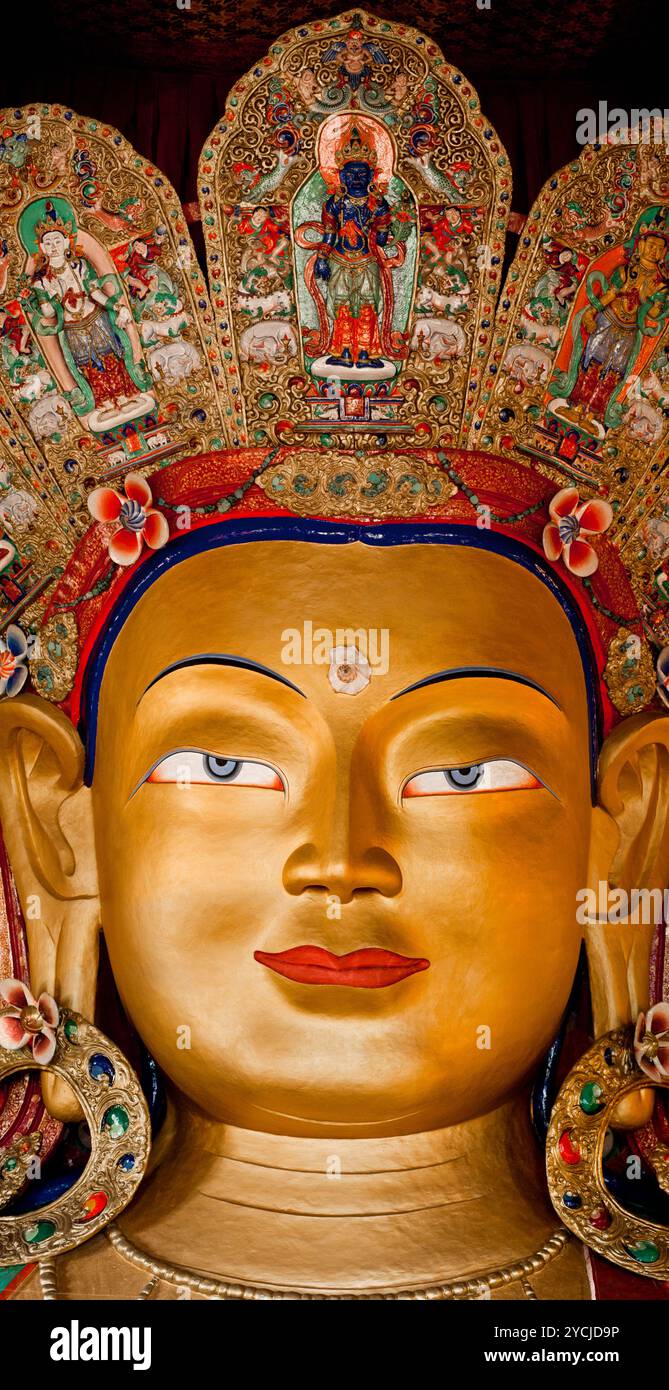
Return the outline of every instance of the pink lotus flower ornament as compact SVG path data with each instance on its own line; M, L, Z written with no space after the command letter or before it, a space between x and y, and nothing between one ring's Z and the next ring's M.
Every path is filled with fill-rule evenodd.
M37 1001L24 983L14 979L6 979L0 982L0 1046L13 1051L30 1046L34 1060L44 1067L52 1060L56 1049L56 1030L59 1020L59 1011L56 1002L48 993L42 992Z
M7 629L4 638L0 639L0 696L13 697L20 692L28 677L28 669L25 663L28 652L28 644L24 633L16 624L10 624Z
M108 544L109 554L114 563L123 566L131 565L139 558L144 542L152 550L161 549L169 540L169 525L164 515L153 507L151 488L138 473L130 473L125 478L124 495L109 487L96 488L88 497L89 511L98 522L108 523L118 521L119 525L111 535Z
M580 579L594 574L600 562L595 549L583 536L603 534L613 521L613 512L610 504L600 499L594 499L581 504L577 488L570 487L559 490L549 504L550 523L543 530L543 548L549 560L556 561L561 558L568 569Z
M669 1081L669 1002L658 1002L650 1008L646 1014L640 1012L636 1025L634 1037L634 1055L638 1066L653 1081Z

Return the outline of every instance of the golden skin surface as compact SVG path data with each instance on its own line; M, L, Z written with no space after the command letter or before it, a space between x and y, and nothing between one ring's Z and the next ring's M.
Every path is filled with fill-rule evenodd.
M381 548L274 541L230 546L189 559L167 571L137 603L112 649L102 683L93 797L102 927L122 1000L147 1046L176 1087L217 1121L278 1134L363 1137L409 1134L458 1124L500 1106L528 1080L559 1025L579 955L574 895L586 882L591 816L585 683L576 641L560 606L536 577L498 555L459 547L421 544ZM382 989L313 985L283 978L253 957L309 943L339 955L372 946L430 962L429 968ZM388 629L389 665L355 696L334 691L325 665L285 662L286 632L308 622L327 629ZM519 789L402 797L403 787L418 773L491 761L518 763ZM162 761L180 749L264 765L265 786L143 780ZM391 698L434 672L463 667L503 668L539 683L552 698L512 680L477 676L451 679ZM305 695L268 676L228 665L198 664L155 678L175 663L207 652L232 655L268 666Z

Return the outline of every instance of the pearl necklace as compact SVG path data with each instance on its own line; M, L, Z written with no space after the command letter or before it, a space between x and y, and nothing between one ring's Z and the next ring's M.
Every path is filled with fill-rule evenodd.
M114 1223L104 1231L114 1249L125 1259L151 1276L135 1301L143 1301L149 1298L161 1280L209 1298L224 1300L366 1301L443 1300L482 1300L494 1289L519 1281L525 1297L537 1301L537 1296L529 1281L529 1276L537 1273L563 1251L569 1239L569 1233L563 1228L558 1230L533 1254L523 1260L476 1277L420 1288L407 1288L400 1291L333 1294L306 1293L287 1290L271 1290L257 1286L201 1277L145 1254L134 1246L121 1232ZM58 1300L56 1268L56 1260L52 1257L40 1262L40 1276L43 1298L50 1301Z

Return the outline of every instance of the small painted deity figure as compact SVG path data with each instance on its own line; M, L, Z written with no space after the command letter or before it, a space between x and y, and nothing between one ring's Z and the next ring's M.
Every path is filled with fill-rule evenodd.
M625 259L608 273L597 267L588 276L588 303L582 314L576 355L572 357L567 396L569 413L576 419L600 418L608 426L618 423L618 398L624 384L647 356L651 343L661 331L669 312L669 232L664 215L659 210L650 220L643 220L631 245L625 248ZM554 389L562 392L564 380L557 382Z
M386 199L374 186L376 154L372 144L366 142L354 125L337 152L340 188L328 197L322 208L323 239L314 266L315 277L325 285L331 332L326 361L329 366L379 368L384 366L378 322L388 300L389 271L385 270L382 257L390 233L391 209Z
M65 199L55 198L29 204L19 221L19 234L29 257L26 267L27 285L22 296L28 320L51 370L73 410L92 430L101 431L144 414L156 404L149 391L150 381L120 277L104 248L89 234L77 229L73 211Z
M355 93L370 86L373 74L373 65L387 65L389 60L385 51L379 43L366 37L361 29L352 28L344 40L340 40L330 46L324 55L324 62L329 63L339 59L337 82L338 87L348 86Z

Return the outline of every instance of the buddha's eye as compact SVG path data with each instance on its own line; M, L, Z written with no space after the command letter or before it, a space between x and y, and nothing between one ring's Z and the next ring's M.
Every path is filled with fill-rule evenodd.
M231 758L209 754L200 750L181 750L170 754L157 763L145 780L150 783L174 783L182 785L209 784L244 786L277 791L285 791L285 785L279 773L269 764L257 760Z
M405 783L402 793L403 798L425 796L450 795L467 793L537 789L544 785L531 771L515 761L497 759L451 768L440 768L416 774Z

